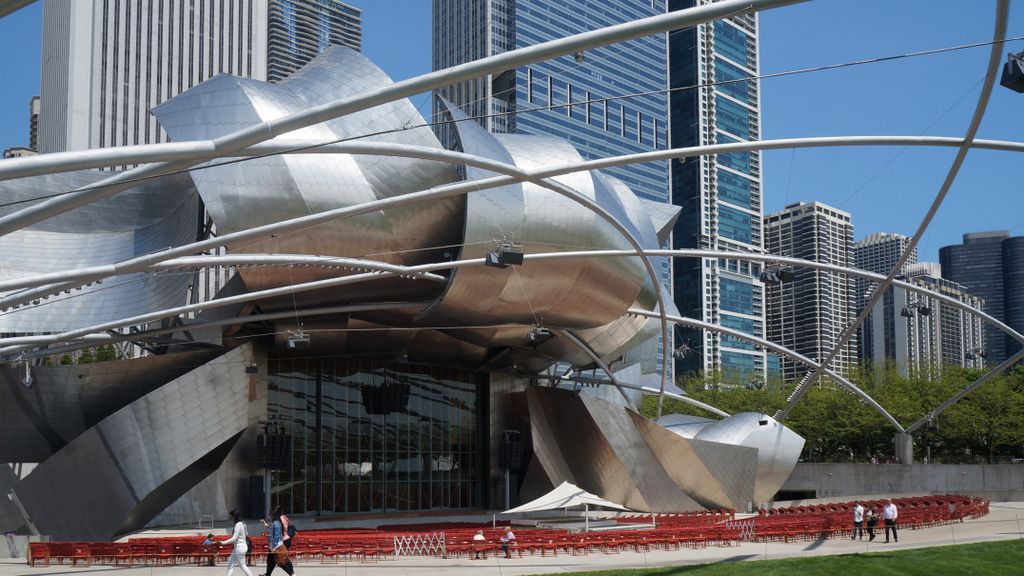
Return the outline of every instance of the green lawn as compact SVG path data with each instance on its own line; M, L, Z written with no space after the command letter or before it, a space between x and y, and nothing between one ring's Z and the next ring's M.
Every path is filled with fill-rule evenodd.
M579 576L812 576L892 576L896 575L921 576L935 576L967 574L974 576L1024 574L1024 540L1005 541L879 553L825 556L776 560L676 566L629 570L617 570L575 573Z

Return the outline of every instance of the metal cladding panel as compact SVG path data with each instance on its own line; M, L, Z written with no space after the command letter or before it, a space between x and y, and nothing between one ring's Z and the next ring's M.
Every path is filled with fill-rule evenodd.
M332 46L282 83L304 99L308 106L316 106L390 86L393 82L378 66L358 52L346 47ZM327 121L323 124L338 138L358 137L362 142L385 142L442 149L441 145L418 111L408 99L400 99ZM457 172L450 164L412 158L357 155L354 160L379 197L392 197L452 182L458 179ZM431 203L454 208L462 205L441 201Z
M752 500L755 482L757 451L750 448L693 439L687 440L636 413L631 413L636 425L653 449L659 460L679 487L695 500L708 508L727 508L744 509L747 502Z
M46 220L0 238L0 270L5 278L10 279L82 267L108 264L194 241L197 233L198 195L187 176L175 175L149 181L129 191ZM152 312L183 303L190 278L186 273L129 274L85 288L54 296L0 315L0 333L44 333L71 330L116 319ZM67 191L91 184L108 175L93 170L24 178L0 182L0 197L11 200L25 200ZM8 214L21 205L0 209L0 216Z
M484 268L457 269L441 302L426 314L429 319L460 317L474 323L518 322L528 326L540 321L561 327L581 328L581 339L596 341L598 354L604 358L633 343L648 320L622 317L629 304L653 308L654 288L636 258L533 262L511 271L499 272ZM630 247L622 235L588 209L548 189L527 183L474 193L467 198L466 239L461 258L483 257L493 247L493 239L506 238L523 243L525 251L532 253L570 250L579 245L598 247ZM461 148L466 152L529 170L549 166L581 162L579 154L564 141L536 136L492 135L466 117L462 111L443 101L451 115ZM656 232L638 200L620 181L599 174L583 172L558 177L554 180L597 202L627 227L646 246L658 246ZM589 364L590 360L568 343L553 339L533 352L525 351L508 356L507 362L523 366L530 364L529 355L570 360L579 365ZM524 330L500 328L492 330L478 330L466 335L479 345L520 346L525 343ZM468 180L491 177L491 171L468 167L466 172ZM644 332L640 339L645 340L656 334L656 328ZM482 301L480 293L496 295Z
M648 510L648 505L627 469L590 415L580 398L575 398L567 391L533 386L526 390L534 454L546 474L547 479L555 486L566 480L604 498L636 510Z
M224 233L417 191L458 180L455 169L448 164L415 159L341 154L288 154L250 160L243 163L191 172L220 233ZM387 76L362 56L342 47L328 50L282 84L273 84L221 75L154 108L154 114L171 137L179 141L214 138L257 123L300 112L323 103L391 84ZM410 265L439 261L443 246L459 243L459 227L464 211L464 199L454 198L379 211L353 218L323 223L306 233L285 235L230 248L235 252L292 253L369 257L397 264ZM301 138L327 142L356 137L424 122L407 100L401 100L283 135L278 141ZM345 275L335 269L270 267L241 269L247 285L255 290ZM308 304L320 304L335 299L368 300L406 295L418 285L402 279L389 279L307 295ZM428 128L421 128L360 139L442 148ZM269 309L286 307L283 300L262 308Z
M532 387L526 391L536 461L543 470L543 475L534 470L534 476L545 478L555 485L567 480L605 498L639 510L667 512L713 508L741 508L754 497L758 452L755 448L683 437L622 406L587 395L576 397L568 391L550 388Z
M674 433L688 439L694 438L704 427L717 421L716 420L684 414L668 414L656 420L656 423Z
M234 442L247 426L249 378L244 368L253 358L251 346L246 344L160 387L113 414L81 435L39 466L14 489L18 499L39 532L61 540L107 540L116 535L142 526L191 488L218 465Z
M697 503L707 506L708 499L698 500L687 494L668 472L663 459L659 458L666 448L662 445L651 442L651 431L644 429L649 422L638 414L619 405L590 396L581 396L582 401L606 440L610 444L630 475L648 505L647 511L670 512L695 509ZM699 467L700 461L690 457L684 461L674 460L677 465L685 462L685 467L692 469ZM671 435L672 444L681 448L680 438ZM714 485L719 479L706 475L708 484ZM677 450L676 456L684 451Z
M727 444L757 448L757 472L753 498L754 503L762 503L770 501L793 471L805 442L803 438L770 416L750 412L733 414L729 417L706 426L696 435L695 439ZM767 421L767 425L761 426L758 421Z
M62 448L70 441L115 412L156 388L214 357L210 350L157 356L120 361L61 366L38 366L32 368L33 383L30 389L20 383L20 372L8 366L0 366L0 385L5 392L0 395L0 420L5 424L0 430L0 462L41 462Z

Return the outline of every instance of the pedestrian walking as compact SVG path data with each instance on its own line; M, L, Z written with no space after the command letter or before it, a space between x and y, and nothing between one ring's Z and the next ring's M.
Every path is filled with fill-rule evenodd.
M865 508L858 502L856 502L853 511L853 523L854 527L852 532L851 539L855 540L859 537L862 541L864 533L863 526Z
M885 527L886 535L886 542L890 542L890 530L892 531L892 535L894 542L898 542L897 529L896 530L898 514L897 507L891 498L883 508L883 513L882 515Z
M238 565L246 576L253 576L246 564L245 556L248 549L247 542L247 530L239 512L233 509L229 514L232 520L234 526L232 536L228 539L221 541L220 544L225 545L233 545L233 550L228 560L227 569L227 576L231 576L236 565Z
M873 508L867 511L866 516L866 520L867 530L869 537L869 542L874 540L876 536L875 532L875 528L878 522L878 516Z
M291 561L289 557L288 549L284 543L284 534L285 532L281 518L280 508L275 508L272 512L271 520L267 536L268 543L267 570L265 574L260 576L270 576L275 568L278 566L282 567L289 576L293 576L295 572Z

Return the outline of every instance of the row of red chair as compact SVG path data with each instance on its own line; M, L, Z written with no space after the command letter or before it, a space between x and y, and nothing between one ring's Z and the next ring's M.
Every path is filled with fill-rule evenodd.
M765 510L748 520L735 521L734 510L655 515L656 526L646 530L618 530L572 534L565 530L515 528L517 539L510 551L519 554L584 554L592 552L615 553L626 550L678 549L682 547L729 546L744 540L794 540L827 538L851 534L853 501ZM422 537L431 533L444 534L444 547L421 548L431 553L455 556L493 553L500 549L503 530L476 523L398 525L382 529L350 529L304 530L294 541L291 552L296 562L374 561L395 555L395 542L404 537ZM206 564L225 561L232 551L223 545L203 546L203 536L133 538L124 543L31 543L27 563L86 565L151 565ZM914 529L980 517L988 513L989 502L978 498L948 495L896 499L900 527ZM651 522L650 514L621 517L621 521L646 524ZM883 500L860 502L880 511ZM472 540L476 530L484 530L485 543Z

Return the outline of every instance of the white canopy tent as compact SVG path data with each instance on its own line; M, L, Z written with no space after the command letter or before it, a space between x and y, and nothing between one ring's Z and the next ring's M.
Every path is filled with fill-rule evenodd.
M606 500L586 491L571 483L565 481L547 494L527 503L505 511L500 514L510 514L584 507L586 531L589 531L589 507L596 507L608 508L623 511L633 511L619 504Z

